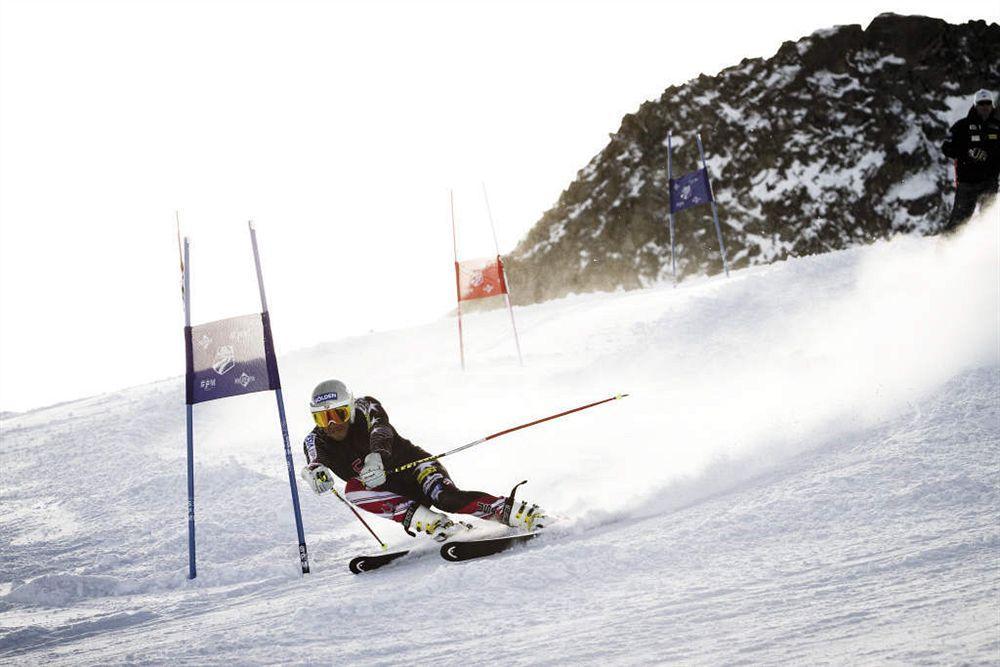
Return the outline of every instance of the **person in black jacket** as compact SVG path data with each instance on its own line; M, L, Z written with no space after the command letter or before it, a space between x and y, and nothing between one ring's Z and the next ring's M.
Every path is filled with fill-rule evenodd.
M398 434L381 403L371 396L355 398L342 381L326 380L313 390L310 406L316 426L306 437L303 445L308 462L300 474L317 494L334 489L334 475L346 482L345 493L347 500L367 511L400 522L408 534L426 533L440 542L470 527L430 508L493 520L530 531L541 528L544 514L539 507L525 502L515 503L513 491L506 497L459 489L439 460L425 462L398 472L392 472L400 466L430 457L429 453Z
M980 199L989 199L998 193L998 178L1000 174L1000 118L995 107L993 94L983 88L975 94L973 106L965 117L953 125L943 146L943 153L956 161L957 188L952 211L944 231L951 231L971 217Z

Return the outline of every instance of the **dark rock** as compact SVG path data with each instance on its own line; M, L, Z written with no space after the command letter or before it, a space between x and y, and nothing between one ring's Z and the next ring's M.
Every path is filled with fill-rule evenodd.
M738 268L870 242L899 233L935 233L946 218L952 194L953 171L939 149L949 125L966 112L975 89L1000 85L1000 25L978 21L956 26L928 17L882 14L863 30L858 25L838 26L783 45L771 59L746 59L712 77L703 75L680 86L673 86L625 117L605 148L589 162L505 261L516 303L536 302L575 292L639 287L670 277L666 133L674 132L674 176L697 169L696 132L703 136L731 267ZM708 206L679 213L677 225L678 278L718 273L723 269Z

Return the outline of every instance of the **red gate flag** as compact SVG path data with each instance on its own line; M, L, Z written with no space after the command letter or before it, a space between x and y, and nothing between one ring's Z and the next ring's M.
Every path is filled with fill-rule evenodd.
M458 295L459 301L464 301L507 294L507 287L504 276L502 261L498 255L496 258L483 258L456 262L458 282Z

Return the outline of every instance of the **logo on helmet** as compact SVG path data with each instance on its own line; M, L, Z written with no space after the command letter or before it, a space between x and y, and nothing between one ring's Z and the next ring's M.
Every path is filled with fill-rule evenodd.
M313 398L313 402L317 404L329 401L338 400L338 392L329 392L322 394L318 395Z

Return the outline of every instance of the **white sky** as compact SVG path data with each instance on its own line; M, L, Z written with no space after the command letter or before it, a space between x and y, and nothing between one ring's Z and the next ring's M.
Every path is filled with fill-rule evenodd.
M21 410L183 374L183 328L174 210L192 243L193 323L260 311L246 222L255 219L278 353L374 329L396 328L437 318L455 305L448 189L455 188L462 259L493 253L480 183L487 183L502 252L512 248L619 126L621 118L671 85L736 64L744 57L770 57L782 43L834 24L867 23L880 11L937 16L955 23L975 19L999 20L996 0L803 3L711 2L291 2L65 2L0 0L0 410Z

